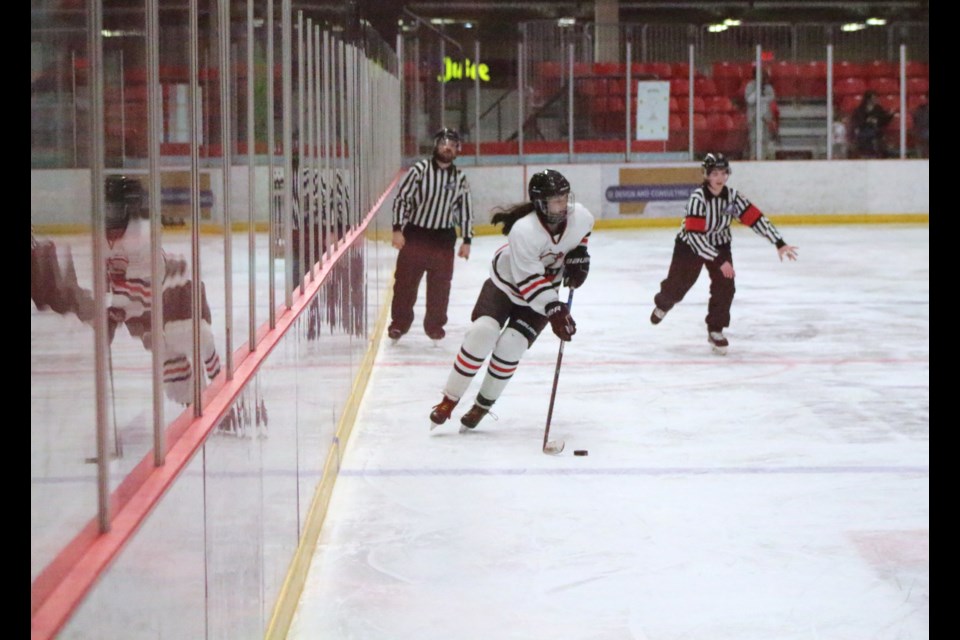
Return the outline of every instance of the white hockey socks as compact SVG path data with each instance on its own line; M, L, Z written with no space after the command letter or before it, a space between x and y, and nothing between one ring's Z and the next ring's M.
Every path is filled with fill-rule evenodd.
M451 399L459 400L463 395L473 379L496 344L500 333L500 326L494 318L487 316L482 316L472 323L464 338L459 352L455 360L443 393Z
M528 340L523 334L512 328L507 328L499 338L494 349L482 384L477 398L481 397L488 402L487 409L496 401L513 375L523 355L529 346Z

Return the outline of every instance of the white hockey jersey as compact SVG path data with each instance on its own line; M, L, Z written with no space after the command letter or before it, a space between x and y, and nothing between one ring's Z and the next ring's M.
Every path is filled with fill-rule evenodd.
M506 243L496 251L491 264L490 277L494 284L508 295L515 304L528 306L545 316L545 308L548 303L559 300L558 290L563 276L564 257L579 245L586 246L594 225L594 217L582 204L575 203L573 211L568 217L562 234L553 237L534 212L516 221L510 231Z

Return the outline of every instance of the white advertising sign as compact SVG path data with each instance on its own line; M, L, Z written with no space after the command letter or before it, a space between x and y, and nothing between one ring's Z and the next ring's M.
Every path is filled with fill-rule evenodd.
M670 83L666 81L638 81L636 116L636 140L667 140L669 136L669 105Z

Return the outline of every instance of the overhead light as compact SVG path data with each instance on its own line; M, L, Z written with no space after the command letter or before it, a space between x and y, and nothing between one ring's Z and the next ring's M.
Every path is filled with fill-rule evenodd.
M739 26L741 25L741 21L742 20L729 18L724 20L723 24L728 26Z
M708 26L708 31L712 33L716 33L726 31L729 27L725 24L713 24Z
M438 25L453 24L457 21L451 18L432 18L430 21L431 24Z
M841 30L845 32L852 32L862 30L866 28L866 25L862 23L847 23L842 26Z
M880 18L869 18L865 21L867 25L876 26L882 26L887 24L886 19Z
M573 26L577 23L575 18L565 17L567 18L559 18L557 22L558 26L562 27Z
M143 36L145 32L134 30L112 30L102 29L101 32L102 37L108 38L111 37L124 37Z
M464 28L468 29L472 29L473 28L473 24L470 22L465 22L464 24Z

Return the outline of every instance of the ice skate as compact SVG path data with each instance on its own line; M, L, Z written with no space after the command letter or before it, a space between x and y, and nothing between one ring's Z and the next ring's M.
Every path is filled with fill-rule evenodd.
M461 422L460 433L466 433L474 429L477 425L489 412L491 408L481 406L480 404L474 403L472 407L461 417Z
M445 331L442 329L431 331L426 333L430 339L435 347L441 346L441 342L445 336Z
M721 331L716 331L708 330L708 340L712 346L713 352L719 355L726 355L729 343Z
M393 328L389 328L387 333L388 337L391 341L391 344L397 344L399 340L403 334L399 329Z
M651 314L650 318L651 324L655 325L659 324L663 319L668 312L658 307L655 307Z
M442 401L437 405L433 407L433 410L430 414L431 425L430 429L432 430L446 422L451 416L452 411L457 405L458 401L450 398L444 394Z

